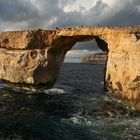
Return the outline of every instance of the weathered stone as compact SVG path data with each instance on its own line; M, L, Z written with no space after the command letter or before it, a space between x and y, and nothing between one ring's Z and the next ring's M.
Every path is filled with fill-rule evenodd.
M20 31L4 32L1 34L0 35L0 45L2 48L11 49L19 50L20 49L24 50L27 49L43 49L51 46L52 41L53 37L55 34L55 30L45 30L37 29L39 30L34 30Z
M95 54L91 54L84 57L81 62L83 64L106 64L107 58L107 53L99 53Z
M8 50L0 51L0 79L5 80L9 82L15 83L30 84L38 85L39 84L46 84L46 87L54 84L55 80L57 79L58 73L64 58L64 51L62 50L56 50L54 51L45 49L47 50L13 50L15 51Z
M104 51L108 52L105 81L107 89L113 91L114 95L122 97L125 99L130 100L132 104L135 108L140 110L140 47L140 25L135 27L120 28L118 27L80 27L66 28L55 30L30 30L26 31L6 32L0 34L0 47L5 48L10 50L1 51L0 56L0 79L9 81L14 83L39 84L45 84L49 83L53 84L56 79L65 55L67 51L73 47L75 43L80 42L95 40L100 48Z
M116 95L114 96L120 96L128 100L132 101L133 106L135 106L140 98L140 79L138 78L140 75L140 40L136 37L138 36L140 32L138 33L139 32L135 33L123 34L123 33L115 35L113 38L113 36L108 37L108 47L109 49L107 66L106 75L106 85L109 90L115 91Z

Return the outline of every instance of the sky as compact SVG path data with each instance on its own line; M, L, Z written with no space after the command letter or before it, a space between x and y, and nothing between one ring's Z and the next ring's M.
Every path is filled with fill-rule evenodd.
M86 25L115 26L125 26L140 25L140 0L0 0L0 32L12 30L22 30L35 28L52 29L57 27L61 28L62 27L75 26ZM74 46L72 51L67 54L67 57L76 57L80 58L81 54L85 55L98 50L94 41L92 42L82 43L78 43Z

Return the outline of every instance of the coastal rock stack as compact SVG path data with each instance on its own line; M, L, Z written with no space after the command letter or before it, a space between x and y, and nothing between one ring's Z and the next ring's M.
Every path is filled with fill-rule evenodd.
M140 110L140 25L135 27L126 27L122 28L116 27L78 27L66 28L54 30L34 30L10 32L5 32L0 35L0 47L7 50L0 50L0 79L8 81L14 83L20 83L36 85L41 84L46 85L47 88L53 85L57 78L59 71L64 59L66 53L74 46L76 42L81 42L95 40L99 48L104 51L108 53L106 70L105 77L105 86L110 92L113 96L120 97L131 102L131 105L138 110Z
M81 63L84 64L106 64L107 58L107 53L98 53L96 54L92 54L88 55L83 58Z

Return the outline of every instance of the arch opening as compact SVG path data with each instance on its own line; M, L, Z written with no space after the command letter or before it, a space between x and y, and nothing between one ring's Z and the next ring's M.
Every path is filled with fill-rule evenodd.
M90 80L91 85L88 87L92 92L94 89L91 87L94 86L96 91L97 90L100 92L104 92L105 90L105 81L106 65L107 61L108 45L105 41L98 37L93 37L87 38L89 37L85 38L87 39L79 38L78 39L74 46L71 47L71 50L68 51L65 57L63 67L63 71L65 67L67 67L66 69L70 67L76 67L73 69L78 70L78 68L80 68L84 70L85 70L85 74L88 73L88 69L89 69L95 72L92 72L91 74L94 73L92 77L93 78L89 78ZM94 63L93 60L90 64L94 64L92 65L84 65L89 63L84 62L86 63L82 64L82 59L84 59L84 57L90 58L92 60L96 59L100 59L100 55L102 58L102 54L106 54L106 60L102 63ZM80 72L75 71L74 73L76 77L77 77L76 73ZM73 64L73 63L77 63L78 64ZM85 87L86 89L86 84ZM101 60L97 60L99 61ZM90 77L90 73L89 75ZM80 76L82 77L82 75ZM83 83L84 81L83 79ZM97 84L97 88L96 86ZM84 79L84 77L83 78Z
M82 58L88 56L86 55L99 54L107 54L108 52L108 45L105 41L98 37L92 37L94 36L90 37L92 36L89 37L89 36L85 38L82 37L84 36L77 38L78 40L73 44L76 44L72 46L71 49L68 50L65 57L65 61L63 62L72 62L81 63Z

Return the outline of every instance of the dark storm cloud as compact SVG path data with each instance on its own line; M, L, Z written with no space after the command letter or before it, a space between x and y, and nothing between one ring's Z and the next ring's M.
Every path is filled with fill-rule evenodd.
M0 20L4 22L4 21L15 22L20 21L27 20L32 17L37 16L38 16L38 13L36 9L32 4L30 1L26 0L0 0Z
M5 28L6 28L6 24L10 25L12 29L18 28L16 29L33 28L37 27L42 28L49 28L69 26L90 25L95 25L99 24L103 25L107 24L114 25L126 25L139 24L140 14L140 9L138 11L138 5L140 7L140 0L133 0L133 3L129 0L125 1L126 5L119 11L115 13L115 9L111 9L109 10L110 7L106 3L101 0L96 0L96 4L90 9L84 13L80 12L83 10L84 12L85 8L81 6L81 11L73 11L65 12L64 10L64 6L66 6L70 1L63 0L57 1L59 0L39 0L41 1L35 0L0 0L0 20L1 24L5 24ZM119 8L119 7L116 1L116 9ZM76 1L77 0L72 0L71 3ZM105 12L108 10L110 12Z
M103 23L101 24L109 25L120 26L124 26L139 25L140 23L140 0L133 0L133 3L130 3L130 2L126 4L126 6L114 15L108 18L104 19Z

